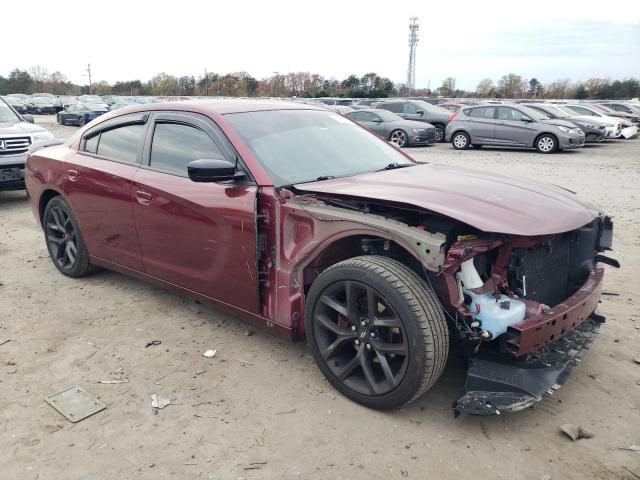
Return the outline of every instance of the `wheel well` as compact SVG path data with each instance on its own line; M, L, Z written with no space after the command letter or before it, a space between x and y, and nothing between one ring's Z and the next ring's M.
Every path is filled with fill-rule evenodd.
M42 224L45 209L50 200L55 197L61 195L57 191L53 190L46 190L40 195L39 206L39 215L40 221Z
M364 235L357 235L340 239L334 242L322 252L309 264L304 269L304 290L306 295L314 280L325 270L335 264L347 259L368 254L389 257L399 261L416 272L423 279L425 275L424 268L414 256L402 246L394 241L379 237Z
M550 132L543 132L536 136L536 137L533 143L533 145L534 149L537 143L541 136L548 135L554 138L556 142L557 146L559 146L559 142L558 137L554 134Z

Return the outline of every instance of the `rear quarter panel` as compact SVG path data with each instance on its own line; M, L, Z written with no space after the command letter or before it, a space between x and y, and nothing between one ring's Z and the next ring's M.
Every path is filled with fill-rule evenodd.
M36 219L40 222L40 205L43 192L47 190L52 190L60 194L63 192L62 186L63 178L62 176L65 169L65 154L69 153L69 149L65 146L57 146L40 149L28 156L25 165L25 186L30 199L31 208Z

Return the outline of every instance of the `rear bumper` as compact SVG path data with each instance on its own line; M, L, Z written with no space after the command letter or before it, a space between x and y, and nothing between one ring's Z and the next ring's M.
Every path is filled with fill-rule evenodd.
M471 359L464 391L453 407L455 411L480 415L491 415L522 410L551 395L565 382L573 368L578 364L584 351L589 348L604 318L594 313L571 332L534 353L518 359L508 359L502 356L500 359L479 357Z

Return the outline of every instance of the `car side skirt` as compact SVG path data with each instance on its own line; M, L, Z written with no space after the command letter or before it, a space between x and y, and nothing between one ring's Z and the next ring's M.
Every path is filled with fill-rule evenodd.
M110 270L147 282L187 295L202 302L214 305L226 312L240 317L249 319L257 328L290 340L296 340L295 332L291 328L275 322L263 316L241 309L229 304L195 291L190 290L139 271L128 268L100 257L90 256L90 260L92 264Z

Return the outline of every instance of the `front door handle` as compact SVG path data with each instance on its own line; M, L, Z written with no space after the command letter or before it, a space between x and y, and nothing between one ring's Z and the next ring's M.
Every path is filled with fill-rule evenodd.
M66 172L68 180L73 182L77 181L78 177L78 173L79 174L77 170L67 170L67 172Z
M137 202L143 205L149 205L154 197L152 195L146 192L142 191L136 191L136 194L135 192Z

